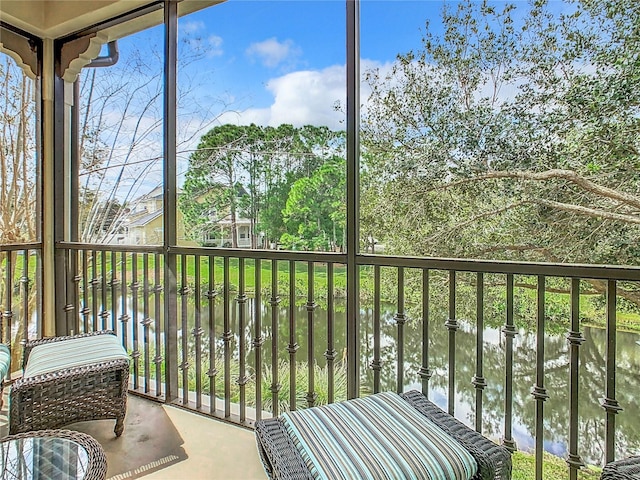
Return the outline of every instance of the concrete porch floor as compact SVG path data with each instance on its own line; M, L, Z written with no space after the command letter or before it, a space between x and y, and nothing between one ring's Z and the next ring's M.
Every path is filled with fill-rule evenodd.
M177 480L222 479L262 479L266 478L256 447L253 431L216 420L172 406L159 404L134 395L129 395L124 432L120 438L115 437L113 431L115 421L103 420L72 424L62 428L88 433L104 447L108 463L107 479L120 480L137 478ZM5 402L0 415L0 435L8 434L6 387Z

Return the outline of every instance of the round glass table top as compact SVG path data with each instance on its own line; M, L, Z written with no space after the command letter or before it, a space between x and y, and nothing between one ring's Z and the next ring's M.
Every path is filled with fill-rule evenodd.
M84 447L72 440L64 438L34 436L20 439L7 440L0 443L1 468L0 480L21 479L83 479L87 473L88 465L88 454Z

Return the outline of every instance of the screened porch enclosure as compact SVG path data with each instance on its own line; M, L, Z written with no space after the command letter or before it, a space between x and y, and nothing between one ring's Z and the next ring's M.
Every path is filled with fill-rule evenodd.
M318 243L294 243L288 248L253 215L260 204L252 173L222 175L229 204L196 210L205 201L196 194L187 206L190 177L181 170L186 161L194 162L199 131L180 122L187 109L181 90L188 67L181 64L181 46L203 40L186 34L198 26L197 12L221 8L217 1L206 0L116 1L94 10L61 11L59 22L31 24L16 2L2 2L1 47L33 81L35 118L27 129L33 137L34 154L29 167L33 180L34 235L0 245L2 321L0 335L12 348L14 374L18 376L22 344L26 339L110 329L118 335L131 357L130 393L251 428L257 420L301 409L385 391L419 390L453 416L508 449L534 454L536 479L541 479L547 451L564 459L568 478L577 479L580 471L638 453L640 428L633 414L638 406L639 335L624 329L634 314L640 283L639 267L568 262L450 258L446 256L384 254L391 245L377 246L377 236L359 227L377 213L368 211L362 181L372 170L361 150L362 113L361 29L366 29L359 0L331 3L346 45L337 62L343 65L344 108L338 108L345 135L330 136L329 130L306 130L309 148L299 155L301 172L316 161L344 170L344 206L321 230ZM122 124L134 125L132 131L97 141L99 128L90 122L102 113L80 106L100 88L91 78L98 69L106 71L121 62L112 75L127 80L105 96L112 99L131 87ZM145 31L159 56L148 71L118 49L118 41ZM238 158L282 161L265 139L260 156L255 145L237 147ZM192 60L199 69L220 44L210 36L205 53ZM222 224L227 246L210 246L201 239L219 238ZM330 137L324 157L310 139ZM253 125L239 134L270 137ZM96 185L114 193L99 203ZM273 170L262 174L273 187L279 180ZM102 177L102 163L116 172L121 176ZM329 168L323 181L342 186ZM103 187L103 182L123 177L128 181ZM87 164L87 149L93 148L95 164ZM119 151L124 139L130 139L130 148ZM143 90L150 98L135 104ZM121 74L131 67L131 80ZM214 144L201 150L215 153ZM258 161L245 170L260 168Z

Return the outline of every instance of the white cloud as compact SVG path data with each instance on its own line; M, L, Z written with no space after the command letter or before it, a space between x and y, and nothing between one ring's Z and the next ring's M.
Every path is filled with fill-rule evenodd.
M191 34L205 29L205 25L203 21L187 21L183 23L181 22L179 26L181 33L187 34Z
M207 51L207 57L221 56L224 52L222 48L223 41L222 37L216 35L212 35L208 37L207 42L208 46Z
M309 123L337 127L344 115L334 110L335 103L344 103L345 97L345 70L343 66L332 66L320 71L299 71L268 81L267 88L274 96L274 102L270 109L271 113L270 124L277 125L284 123L289 123L299 126Z
M273 95L273 103L265 108L252 108L244 110L224 113L219 119L220 123L247 124L253 123L261 125L275 126L286 123L299 127L307 124L328 126L333 129L345 129L346 69L344 65L334 65L321 70L307 70L294 72L269 80L266 85L266 89ZM380 68L382 72L386 72L390 66L368 61L363 61L361 67L363 72L368 69L376 67ZM361 84L361 101L365 107L370 91L367 85ZM336 105L340 105L342 111L336 111Z
M223 55L224 51L222 47L223 43L222 37L215 35L211 35L207 38L197 37L187 38L185 41L193 51L204 54L208 58L218 57Z
M254 58L258 58L265 67L274 68L286 61L290 62L302 54L302 50L296 46L292 40L286 40L280 43L275 36L264 41L251 44L246 51L247 55Z

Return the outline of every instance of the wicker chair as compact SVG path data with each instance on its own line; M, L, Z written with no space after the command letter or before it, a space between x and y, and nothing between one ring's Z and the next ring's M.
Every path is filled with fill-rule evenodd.
M602 472L601 480L640 480L640 456L633 456L631 457L622 459L606 464Z
M422 393L414 390L400 395L405 401L455 439L473 456L478 466L478 473L470 480L510 480L512 468L511 455L506 448L496 444L452 417L427 399ZM256 436L259 452L267 475L273 479L312 479L311 473L279 418L272 418L256 422Z
M116 419L115 436L121 436L124 426L129 370L129 357L111 331L100 331L92 333L73 336L48 338L29 342L25 345L23 363L24 375L12 384L10 394L9 421L10 435L34 430L55 429L75 422L102 419Z

